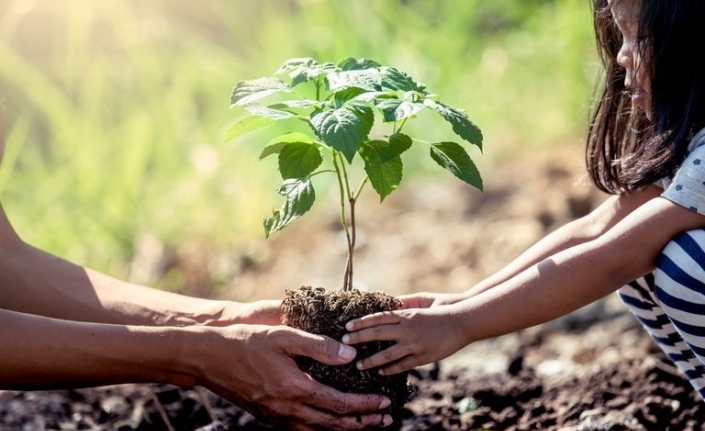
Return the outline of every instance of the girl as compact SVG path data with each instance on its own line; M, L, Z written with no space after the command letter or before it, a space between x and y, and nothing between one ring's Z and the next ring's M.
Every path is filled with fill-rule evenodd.
M378 367L381 374L393 374L445 358L467 344L535 325L564 315L619 289L620 296L657 342L685 374L701 396L705 396L705 174L705 39L700 32L705 24L705 0L594 0L594 21L598 46L606 70L603 91L597 104L587 140L586 161L591 178L599 188L613 195L592 213L553 232L494 275L460 295L421 293L403 298L404 310L371 315L349 322L344 342L351 344L376 340L394 340L392 347L357 363L359 369Z

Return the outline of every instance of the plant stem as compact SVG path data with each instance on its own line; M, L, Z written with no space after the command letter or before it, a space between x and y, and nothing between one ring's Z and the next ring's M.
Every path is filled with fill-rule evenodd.
M345 184L345 190L348 200L352 199L353 197L350 186L349 179L347 172L347 169L345 165L345 160L343 159L342 158L341 163L343 177ZM340 154L339 155L339 157L343 157Z
M309 175L309 177L313 177L321 174L328 173L337 173L335 172L337 171L328 169L329 170L323 170L314 172Z
M395 133L401 133L401 131L406 123L410 117L407 117L402 120L398 128L396 128ZM396 121L395 123L395 128L396 126Z
M351 197L349 200L350 208L351 234L351 239L349 243L349 251L348 262L346 270L347 279L345 284L348 286L348 290L352 289L353 283L353 260L354 250L356 242L356 228L355 209L356 199Z
M365 177L361 183L353 196L354 201L357 201L364 187L367 183L369 179L369 176L365 176Z
M350 200L349 187L349 183L343 159L339 161L341 157L339 152L333 150L332 157L333 163L338 180L340 200L340 211L341 223L346 235L348 246L348 259L344 276L343 290L347 291L352 288L352 256L354 245L354 211L351 211L353 226L353 234L349 229L346 218L346 210L345 206L346 196L348 197L348 202L354 205L353 201Z
M348 236L348 257L344 279L345 290L351 290L353 285L353 273L354 251L356 243L356 231L355 212L356 196L353 194L351 189L345 161L339 153L340 161L343 175L344 183L350 209L350 233Z

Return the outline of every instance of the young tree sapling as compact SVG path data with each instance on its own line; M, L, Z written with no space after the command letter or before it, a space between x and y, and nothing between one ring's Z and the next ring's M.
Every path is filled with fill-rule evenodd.
M315 200L313 177L334 179L339 193L340 219L347 241L348 256L341 289L328 290L304 286L296 290L287 290L281 309L285 324L340 339L345 332L344 326L348 320L375 312L401 308L401 301L381 292L363 292L353 288L354 254L357 236L356 225L356 204L368 182L383 201L400 185L403 172L402 154L415 145L428 146L430 158L462 181L482 190L482 178L463 146L453 141L428 142L404 133L404 127L424 109L437 113L461 140L482 148L482 132L462 111L442 103L439 98L405 72L367 59L347 58L337 63L319 63L310 57L287 60L273 76L238 82L232 91L231 107L243 108L249 114L232 125L226 133L226 140L232 140L245 133L280 122L303 122L308 126L303 131L290 131L275 138L265 145L259 159L278 157L278 169L283 181L277 192L285 198L282 206L263 221L266 238L282 229L310 210ZM383 393L392 399L392 414L406 402L409 392L406 375L386 376L355 369L354 362L345 367L330 367L301 357L298 364L316 379L346 391ZM359 184L353 185L348 171L357 155L363 161L364 177ZM387 347L388 343L369 343L358 347L358 356L365 357ZM370 132L379 117L390 132L383 137L370 137Z

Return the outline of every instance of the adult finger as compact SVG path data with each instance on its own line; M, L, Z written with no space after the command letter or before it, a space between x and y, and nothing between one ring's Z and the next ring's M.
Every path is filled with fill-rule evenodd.
M287 327L281 327L279 334L279 344L284 350L288 354L292 356L303 356L311 358L325 364L332 365L341 365L349 362L354 359L357 353L353 347L344 344L325 336L311 334L307 332Z
M305 379L298 383L300 390L304 393L310 394L307 401L309 405L314 406L320 410L325 410L340 416L376 413L390 406L391 402L388 398L381 395L371 394L358 394L344 393L316 381L307 374Z
M386 311L368 315L361 318L351 320L346 325L346 329L349 331L354 331L379 325L386 325L399 323L401 321L401 317L394 311Z
M326 429L341 430L360 430L375 426L386 426L391 425L392 421L391 416L380 413L360 415L349 415L345 416L337 415L322 411L315 407L309 406L301 406L297 412L298 419L305 421L308 424L322 427Z
M254 323L270 325L281 325L281 300L261 300L250 304L252 308L249 318L254 320Z

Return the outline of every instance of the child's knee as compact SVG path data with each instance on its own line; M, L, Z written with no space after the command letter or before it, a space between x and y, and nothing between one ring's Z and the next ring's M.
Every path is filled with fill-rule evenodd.
M690 303L700 303L705 302L705 229L697 229L684 232L676 236L667 244L658 258L654 275L654 292L659 301L671 304L677 308L685 307L690 308Z
M695 229L680 233L670 240L663 249L657 260L656 274L663 272L668 265L674 264L689 272L701 272L705 275L703 268L705 264L705 233L705 229Z
M695 229L680 233L671 239L664 249L662 254L672 254L674 250L679 249L690 250L692 246L697 246L701 249L705 249L705 229Z

